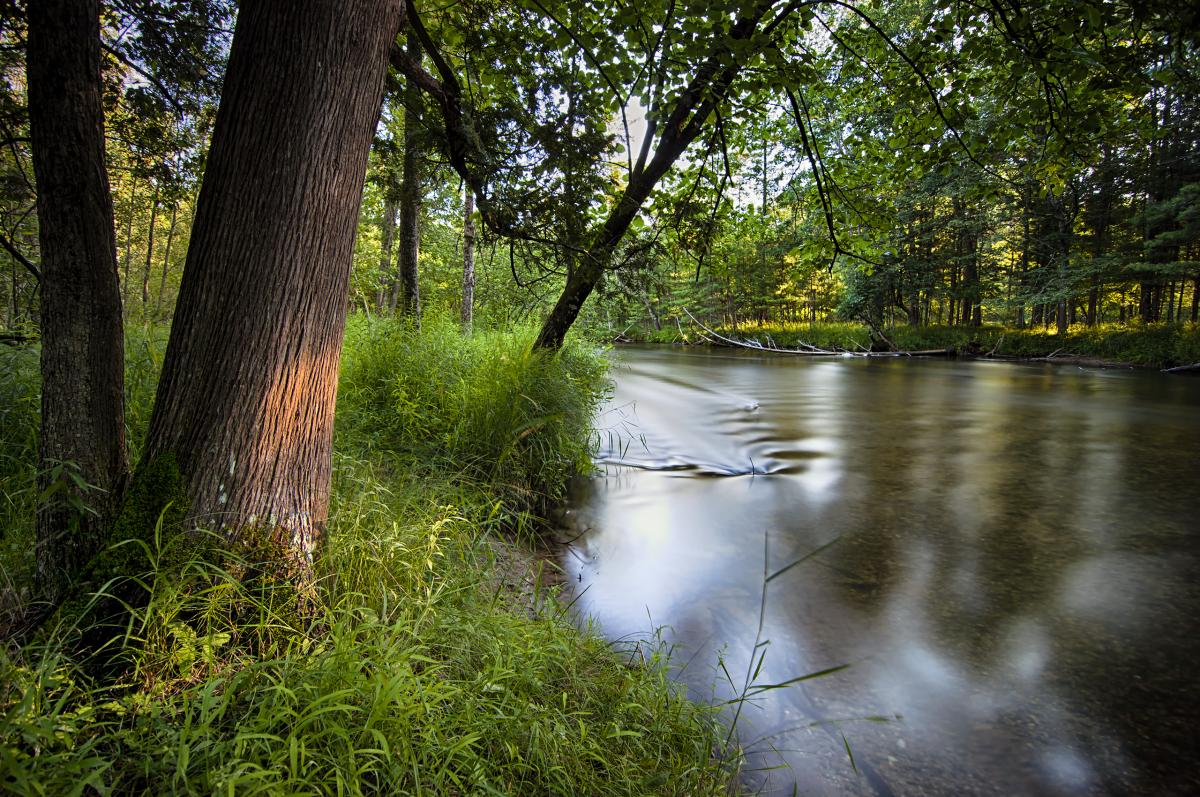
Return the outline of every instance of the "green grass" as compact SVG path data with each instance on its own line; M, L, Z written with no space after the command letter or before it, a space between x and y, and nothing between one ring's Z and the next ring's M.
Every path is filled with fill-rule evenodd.
M1072 356L1147 367L1163 368L1200 362L1200 325L1191 323L1175 324L1150 324L1130 323L1072 327L1062 336L1051 330L1027 328L1019 329L990 325L977 328L937 326L923 327L897 326L883 332L900 349L910 351L945 349L976 353L995 351L995 355L1022 358ZM718 328L717 332L731 338L784 348L794 348L804 343L831 350L861 351L871 346L871 336L866 326L846 321L811 324L793 324L741 325L738 329ZM680 341L679 329L665 326L663 330L647 332L638 338L649 342L672 343ZM687 343L703 343L701 329L684 324Z
M713 755L725 739L713 710L685 701L660 667L626 666L626 654L572 624L553 600L523 601L498 572L495 530L536 525L528 513L556 497L563 476L587 460L590 410L606 388L601 354L578 345L551 359L525 353L531 331L461 338L451 326L428 322L422 336L392 322L355 319L349 329L340 394L329 543L318 564L321 583L317 622L297 622L286 595L232 577L229 568L171 557L154 542L133 552L152 599L135 616L123 643L132 666L118 684L91 683L65 651L70 628L58 627L22 649L0 652L0 790L22 794L347 794L694 795L730 793L733 772ZM8 353L15 359L0 381L4 414L0 488L9 497L2 563L15 587L27 573L31 473L36 417L36 363L28 353ZM132 434L139 439L158 357L160 339L153 336L142 357L131 358Z

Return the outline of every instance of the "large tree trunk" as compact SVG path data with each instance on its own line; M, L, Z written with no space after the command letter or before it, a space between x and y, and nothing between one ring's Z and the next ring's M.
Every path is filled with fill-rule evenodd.
M241 6L150 430L144 467L177 467L188 501L186 526L220 530L232 544L272 559L288 577L305 583L328 516L333 413L356 225L369 148L381 105L388 50L403 20L404 0L245 0Z
M418 260L420 241L419 220L421 201L420 149L417 128L420 118L419 110L421 99L420 90L414 81L408 80L405 93L403 172L400 199L400 218L399 229L400 249L398 254L399 298L399 308L402 315L413 318L419 329L420 321L420 302L418 272ZM422 56L419 41L415 35L409 35L408 56L419 64Z
M462 295L461 320L464 333L468 335L472 332L475 279L474 249L475 235L475 230L473 218L474 208L474 197L470 187L466 185L465 194L463 232L464 245L463 252L463 272Z
M69 582L105 542L107 528L121 498L128 470L123 417L123 334L112 203L105 165L98 0L40 0L29 5L27 62L31 146L38 190L37 203L42 260L41 336L42 408L39 460L39 491L52 493L37 511L37 574L43 597L54 602L62 598ZM93 487L81 488L68 471Z

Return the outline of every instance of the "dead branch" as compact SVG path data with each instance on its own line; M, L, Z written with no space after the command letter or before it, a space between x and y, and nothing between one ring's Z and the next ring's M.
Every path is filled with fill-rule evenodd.
M801 342L805 349L787 349L768 347L756 342L740 341L726 337L708 327L701 322L686 308L681 308L691 321L707 333L722 343L730 346L755 350L796 355L819 356L839 356L843 355L862 356L851 352L833 351L823 349Z

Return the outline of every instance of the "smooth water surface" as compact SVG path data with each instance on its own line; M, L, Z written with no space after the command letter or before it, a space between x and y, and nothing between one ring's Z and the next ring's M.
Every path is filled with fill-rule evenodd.
M580 487L569 515L577 536L563 559L579 613L593 616L612 639L662 638L675 646L673 662L695 698L722 700L733 692L717 665L718 657L741 688L757 630L764 577L833 541L833 545L767 583L761 685L848 663L845 671L766 693L742 714L738 730L755 766L790 765L748 777L771 793L879 795L988 795L1200 794L1200 567L1200 380L1155 373L983 362L795 358L728 351L626 348L615 353L615 394L600 418L602 475Z

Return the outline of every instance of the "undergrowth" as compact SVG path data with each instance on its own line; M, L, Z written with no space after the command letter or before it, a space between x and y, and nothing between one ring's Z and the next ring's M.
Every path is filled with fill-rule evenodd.
M602 358L580 346L552 358L527 355L528 332L461 337L451 326L427 322L421 335L395 322L355 319L348 333L340 395L329 541L321 559L318 616L301 623L269 586L234 577L240 563L213 564L170 556L157 536L130 556L151 596L120 640L132 664L118 683L91 682L68 653L69 617L24 646L0 652L0 789L18 794L333 794L696 795L729 793L732 774L713 754L725 739L713 711L684 701L659 667L627 667L625 654L569 622L553 600L531 598L496 572L499 543L487 532L520 520L587 458L590 411L605 389ZM26 577L36 425L36 359L6 352L3 391L0 485L5 495L3 567L13 589ZM152 335L143 356L130 358L133 437L140 437L161 348Z

